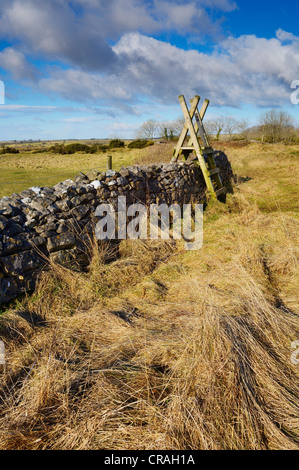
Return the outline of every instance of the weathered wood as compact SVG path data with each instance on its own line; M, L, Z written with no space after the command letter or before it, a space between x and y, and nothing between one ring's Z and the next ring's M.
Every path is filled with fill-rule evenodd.
M213 154L214 154L214 149L211 147L201 147L202 152L204 155Z
M108 155L107 158L107 170L112 170L112 155Z
M212 176L216 174L220 173L220 169L218 167L210 170L209 171L209 175Z
M174 152L173 156L172 161L177 161L182 146L184 142L188 132L188 125L186 121L183 127L183 128L183 129L179 138L179 140L175 149ZM200 100L200 96L196 95L193 100L192 105L191 103L190 114L192 120L193 118L199 102ZM180 103L182 99L185 100L183 95L180 95L179 97Z
M195 115L195 117L198 129L198 133L199 133L201 138L203 142L205 147L208 147L209 145L209 143L208 138L206 134L201 120L198 112L196 112Z
M216 191L216 195L217 197L225 193L226 193L226 189L223 185L223 187Z
M200 112L199 113L199 117L202 122L203 120L209 105L210 101L207 99L205 99ZM198 133L199 130L197 122L196 121L195 128L196 133ZM192 141L191 137L187 145L192 145ZM189 101L192 103L192 100ZM197 113L199 112L197 111L196 111Z
M191 116L189 113L185 99L182 94L179 98L185 119L186 124L190 134L194 148L196 154L200 165L201 170L205 179L207 186L209 192L213 195L215 194L213 184L210 178L206 164L201 152L201 148L199 143L197 137L192 120ZM192 105L195 103L193 99Z
M209 100L205 100L199 113L198 108L198 104L201 98L197 95L190 101L191 103L190 112L188 109L186 101L183 95L179 95L179 99L185 120L185 123L177 144L174 150L172 161L176 161L182 153L186 161L191 153L195 152L210 195L215 198L226 192L226 190L222 183L219 167L217 168L214 157L214 151L210 144L202 122L207 110L209 104ZM183 144L189 131L190 137L187 145ZM199 143L198 137L200 137L203 145ZM195 124L192 122L195 116Z

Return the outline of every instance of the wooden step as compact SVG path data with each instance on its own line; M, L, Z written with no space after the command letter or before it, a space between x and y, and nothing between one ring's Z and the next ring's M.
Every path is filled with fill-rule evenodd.
M212 176L216 174L220 173L220 169L219 168L216 168L209 170L209 176Z
M215 192L216 196L217 197L222 194L226 193L226 189L227 188L223 187L219 189Z
M214 149L211 147L201 147L202 154L207 155L211 155L209 154L213 155L214 153Z

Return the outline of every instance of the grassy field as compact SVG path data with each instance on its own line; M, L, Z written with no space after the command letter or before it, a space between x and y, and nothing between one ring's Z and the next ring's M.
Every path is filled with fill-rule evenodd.
M65 179L72 178L81 171L86 172L91 169L97 169L104 172L107 168L107 155L112 155L113 159L113 168L117 170L122 166L127 166L134 163L146 153L146 150L132 149L113 149L106 153L86 154L80 152L70 155L61 155L48 152L42 153L34 153L33 148L39 146L36 144L29 147L24 145L19 147L20 153L0 155L0 197L10 195L15 192L18 193L33 186L52 186Z
M35 293L11 306L2 315L0 338L6 343L7 365L1 376L0 449L154 449L158 450L223 449L299 449L299 365L291 362L292 342L299 338L298 265L298 168L299 146L217 143L228 155L237 178L233 194L228 194L227 204L210 203L204 215L204 246L199 252L185 251L181 241L122 241L118 258L108 263L109 249L99 249L93 245L90 250L90 267L87 273L76 273L53 264L50 272L44 274ZM168 158L169 148L156 146L137 155L123 153L123 158L143 162Z

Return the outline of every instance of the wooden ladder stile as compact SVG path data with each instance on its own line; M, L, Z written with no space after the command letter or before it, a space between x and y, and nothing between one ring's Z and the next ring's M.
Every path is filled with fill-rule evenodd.
M192 152L194 152L196 156L207 186L208 191L211 197L216 198L225 193L227 189L223 186L220 174L220 169L217 167L214 156L214 151L210 144L209 139L203 125L203 120L209 105L209 100L205 100L199 113L198 106L200 99L201 98L197 95L189 101L192 103L189 112L184 96L180 94L179 99L185 120L185 123L177 144L173 153L172 161L176 162L181 154L186 161ZM183 145L188 133L189 131L189 139L187 145ZM192 122L195 116L195 123ZM202 144L200 144L199 137L200 137Z

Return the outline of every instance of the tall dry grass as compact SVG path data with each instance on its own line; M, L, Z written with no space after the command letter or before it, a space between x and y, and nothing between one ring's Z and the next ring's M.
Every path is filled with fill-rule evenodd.
M5 342L9 358L1 384L0 448L5 449L297 449L299 442L299 401L298 370L290 361L290 345L299 329L298 314L277 304L269 280L269 270L278 268L279 260L274 256L266 271L264 266L266 254L238 238L241 247L237 254L224 262L204 252L201 267L211 265L205 275L197 271L190 254L185 255L180 246L162 242L123 241L121 245L119 259L107 264L103 253L95 253L88 274L74 272L58 265L52 265L52 271L43 275L36 293L2 318L1 337ZM238 217L250 219L247 206ZM181 256L191 258L180 265Z
M299 449L299 365L291 362L292 342L299 338L298 269L299 223L293 212L262 211L256 191L257 181L236 188L225 204L209 204L204 216L204 246L199 252L185 252L180 241L122 241L118 247L99 247L91 242L89 253L89 268L80 272L52 263L50 272L43 274L35 293L9 309L1 317L0 339L5 342L7 362L5 370L0 373L0 449L157 449ZM254 194L255 202L248 196Z

